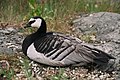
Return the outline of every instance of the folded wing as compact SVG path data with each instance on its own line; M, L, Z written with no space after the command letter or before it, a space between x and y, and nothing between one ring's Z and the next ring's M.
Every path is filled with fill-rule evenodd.
M48 65L59 66L63 66L74 65L79 64L79 66L81 66L86 65L91 63L95 64L100 65L106 64L110 59L114 59L115 58L102 51L95 48L88 47L87 45L82 44L82 43L79 39L69 36L64 35L59 33L47 33L46 35L39 39L34 42L34 46L37 52L44 55L45 59L49 59L52 63L53 60L53 63L52 64L48 64ZM55 63L58 63L56 62L61 63L60 65ZM41 61L36 61L39 62ZM46 64L45 62L44 64Z

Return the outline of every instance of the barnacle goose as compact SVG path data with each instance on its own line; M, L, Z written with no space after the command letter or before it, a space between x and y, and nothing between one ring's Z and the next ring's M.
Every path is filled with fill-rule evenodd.
M62 34L63 33L51 32L46 32L46 23L44 19L40 17L36 16L37 17L32 17L29 21L26 27L38 27L38 29L35 33L31 34L24 39L22 46L23 53L27 56L32 60L39 63L51 66L66 66L75 65L84 66L88 64L94 64L104 66L102 65L107 64L110 59L115 59L115 58L108 54L98 49L90 47L81 43L83 42L79 39L75 37L70 36Z

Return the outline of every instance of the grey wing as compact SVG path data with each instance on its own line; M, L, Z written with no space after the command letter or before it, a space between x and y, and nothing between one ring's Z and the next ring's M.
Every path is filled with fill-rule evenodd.
M34 44L36 48L37 51L44 54L45 56L51 60L57 61L61 61L63 64L64 62L63 66L72 65L80 64L80 66L85 65L87 65L89 63L101 64L101 65L108 62L109 59L113 58L113 57L109 55L104 52L94 48L91 48L86 45L82 45L81 42L82 41L76 40L76 38L69 36L68 36L61 34L51 34L49 35L48 35L44 37L38 41L37 40ZM38 42L40 43L37 43Z

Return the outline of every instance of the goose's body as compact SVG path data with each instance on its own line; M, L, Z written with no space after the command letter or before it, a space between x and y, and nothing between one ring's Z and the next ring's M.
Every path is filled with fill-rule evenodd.
M39 27L39 29L34 33L26 37L24 41L22 47L24 55L25 54L31 59L36 62L52 66L64 66L75 65L79 64L79 66L84 66L91 63L91 64L102 65L107 64L110 59L114 59L115 58L102 51L95 48L88 47L88 46L83 44L78 38L66 35L60 33L50 32L46 32L46 24L44 20L40 17L34 17L29 20L29 25L33 27ZM39 20L37 21L37 18ZM38 22L39 22L40 23L36 23Z

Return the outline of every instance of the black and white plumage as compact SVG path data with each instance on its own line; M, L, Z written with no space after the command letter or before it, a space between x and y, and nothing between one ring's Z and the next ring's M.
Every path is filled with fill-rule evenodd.
M61 33L51 32L46 32L46 23L43 18L39 17L34 17L29 20L27 27L38 27L38 31L26 37L22 45L23 53L29 57L30 59L39 63L40 63L52 66L64 66L75 65L84 66L88 64L92 64L101 65L107 64L110 59L115 59L115 58L108 54L102 51L95 48L92 48L88 46L83 44L80 39L71 36L65 35Z

